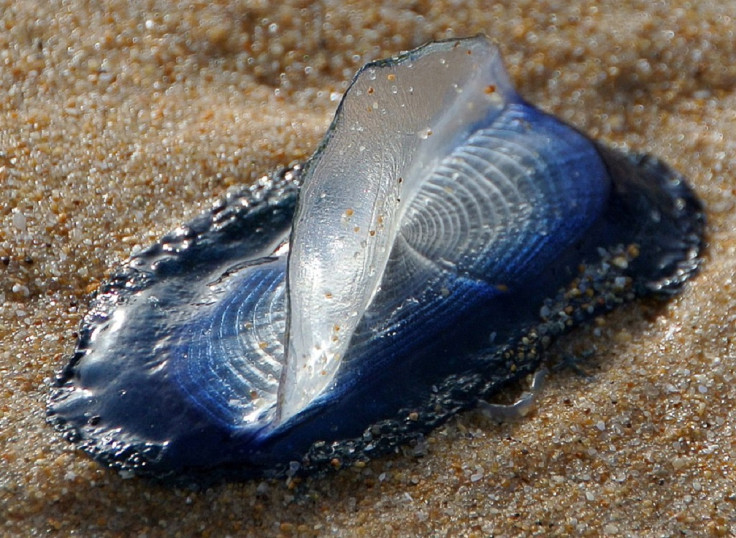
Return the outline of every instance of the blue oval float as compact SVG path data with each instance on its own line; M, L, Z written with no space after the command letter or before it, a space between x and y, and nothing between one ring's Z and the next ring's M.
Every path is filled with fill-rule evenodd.
M396 58L370 63L356 75L323 142L307 164L265 178L130 258L98 293L82 325L75 354L58 379L49 406L49 420L90 455L113 468L161 478L274 475L365 459L411 441L509 382L537 370L551 341L574 325L639 295L675 293L698 266L704 223L701 205L680 176L653 157L624 154L605 148L564 123L526 103L511 86L496 47L483 36L428 44Z

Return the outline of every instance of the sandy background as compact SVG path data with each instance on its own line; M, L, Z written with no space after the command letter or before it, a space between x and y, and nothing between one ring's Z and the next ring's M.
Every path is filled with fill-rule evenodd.
M736 283L736 1L604 2L515 0L471 7L471 2L414 1L401 8L372 1L211 3L93 2L0 1L0 535L61 534L128 536L191 535L537 535L736 535L736 374ZM599 350L589 368L592 380L565 371L551 377L535 413L519 423L498 425L470 412L430 436L427 456L397 455L288 489L282 482L228 484L201 491L169 489L107 471L66 445L43 421L49 382L70 354L91 291L137 245L144 245L200 212L229 189L310 154L326 128L347 82L361 64L435 39L484 32L498 40L520 93L594 136L661 156L688 176L708 207L710 249L702 272L679 297L663 306L648 302L636 303L565 339L561 348L575 352L594 344Z

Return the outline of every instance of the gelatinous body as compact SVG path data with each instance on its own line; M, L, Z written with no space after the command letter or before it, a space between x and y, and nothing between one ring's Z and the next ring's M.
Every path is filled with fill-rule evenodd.
M653 157L622 154L602 147L569 126L523 101L510 84L496 49L484 36L429 44L396 58L366 65L354 79L321 146L305 165L266 178L131 258L100 291L84 321L75 355L60 376L49 406L49 419L95 458L116 468L162 478L211 474L238 477L312 469L369 458L415 438L509 382L537 369L550 340L582 321L640 294L673 294L697 268L704 224L700 205L681 177Z

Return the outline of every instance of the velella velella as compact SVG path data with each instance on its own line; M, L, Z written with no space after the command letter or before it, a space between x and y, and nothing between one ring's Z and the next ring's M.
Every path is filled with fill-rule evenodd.
M133 256L101 287L83 321L75 353L57 378L48 409L49 421L92 457L118 470L164 479L207 476L238 478L316 470L366 459L411 441L509 383L537 370L552 339L579 323L640 295L671 296L698 268L704 223L701 206L683 178L656 158L609 149L524 101L511 85L496 47L484 36L431 43L397 57L366 64L352 81L321 144L308 162L265 177Z

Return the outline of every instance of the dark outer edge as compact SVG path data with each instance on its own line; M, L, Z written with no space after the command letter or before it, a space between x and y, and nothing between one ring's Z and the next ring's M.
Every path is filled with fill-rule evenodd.
M630 275L629 268L639 255L637 245L614 245L599 252L600 257L596 262L581 267L579 276L541 306L539 324L528 329L516 345L509 345L490 357L476 357L490 366L482 373L451 377L445 380L420 408L401 409L393 419L383 420L366 428L361 437L329 443L315 442L302 459L267 470L243 469L236 465L190 471L175 475L154 474L147 470L146 461L155 461L158 446L119 446L112 457L108 446L104 450L93 440L82 439L74 428L49 412L47 419L63 436L98 461L122 473L132 473L169 484L197 487L225 480L249 479L259 476L290 479L307 474L318 474L363 462L396 451L403 445L419 444L426 434L459 412L474 407L479 398L485 398L536 370L543 361L543 353L555 339L574 327L641 295L669 296L677 292L687 279L698 270L704 245L705 218L700 203L678 173L671 171L664 180L673 186L659 185L675 199L685 198L683 206L675 209L677 224L682 224L687 254L678 264L674 275L659 282L639 282ZM147 288L153 271L150 265L168 251L174 257L179 251L176 245L199 240L208 235L225 229L243 214L262 204L268 204L285 196L285 192L298 189L301 167L297 165L262 178L249 188L226 196L209 210L130 258L97 292L83 321L77 347L69 362L56 378L50 402L61 392L74 374L74 367L87 351L90 323L113 308L120 292ZM663 163L654 157L634 154L625 156L635 167L664 167Z

